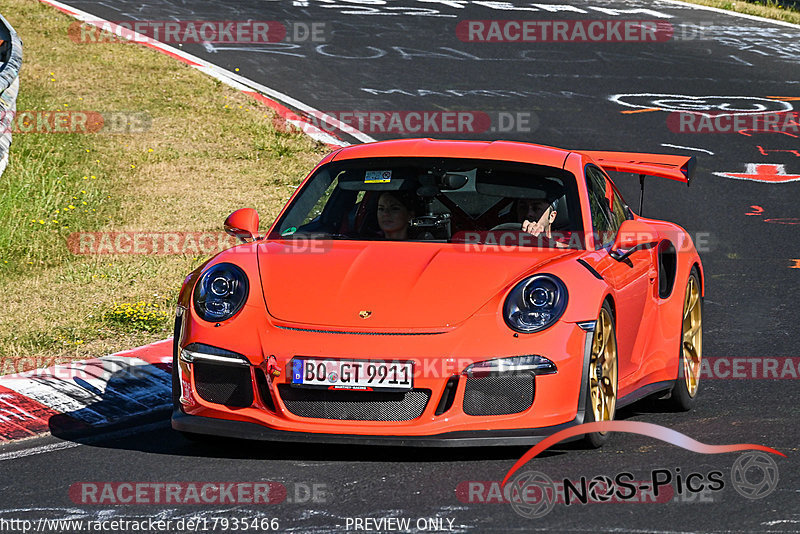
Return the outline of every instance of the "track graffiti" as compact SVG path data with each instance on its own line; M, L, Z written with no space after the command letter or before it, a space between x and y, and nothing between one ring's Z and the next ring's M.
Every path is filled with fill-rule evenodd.
M704 115L711 117L717 117L731 115L777 113L793 111L793 105L787 101L755 96L697 96L673 94L631 93L610 95L609 100L621 106L635 110L677 112Z
M746 168L744 172L713 172L714 175L726 178L754 181L766 183L785 183L789 182L800 181L800 174L790 174L786 172L785 165L781 164L747 163Z
M800 225L800 218L789 218L784 217L780 218L764 218L763 222L767 223L787 225ZM765 211L763 207L755 205L750 206L751 211L744 214L747 216L764 217Z

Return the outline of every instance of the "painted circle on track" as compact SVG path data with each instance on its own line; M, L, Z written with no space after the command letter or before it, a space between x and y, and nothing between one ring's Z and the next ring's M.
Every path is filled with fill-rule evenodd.
M617 94L610 97L611 101L626 107L674 112L692 113L711 116L720 116L736 114L756 114L789 112L793 110L792 104L778 99L773 99L755 96L720 96L641 93L632 93L630 94Z

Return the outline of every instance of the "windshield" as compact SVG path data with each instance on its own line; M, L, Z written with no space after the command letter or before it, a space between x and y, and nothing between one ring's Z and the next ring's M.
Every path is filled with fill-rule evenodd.
M269 239L409 240L426 242L475 243L542 247L583 248L582 221L575 177L572 173L553 167L503 161L436 158L372 158L332 162L318 169L305 185L276 225Z

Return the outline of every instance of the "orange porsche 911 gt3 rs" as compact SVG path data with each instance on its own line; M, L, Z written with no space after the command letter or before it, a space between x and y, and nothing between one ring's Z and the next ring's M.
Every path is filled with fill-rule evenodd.
M702 349L703 265L688 233L676 224L640 217L622 200L606 171L633 173L658 177L689 183L695 167L694 157L614 152L573 151L517 142L442 141L410 139L349 146L327 155L302 183L265 236L258 236L258 213L248 207L234 212L225 222L226 231L244 242L216 255L186 278L179 297L174 340L172 427L190 436L215 435L269 440L433 446L526 445L573 424L612 419L618 408L649 395L667 396L675 409L689 410L697 395ZM587 445L599 446L608 436L598 433L584 435Z

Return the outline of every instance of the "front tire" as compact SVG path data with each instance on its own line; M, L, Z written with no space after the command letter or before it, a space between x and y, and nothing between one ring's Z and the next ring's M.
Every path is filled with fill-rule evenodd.
M681 345L679 351L679 370L678 377L674 383L669 401L673 409L677 411L689 411L694 405L699 386L702 358L702 297L700 291L700 285L697 267L693 267L688 280L684 300L682 326Z
M618 358L614 319L611 307L606 300L601 309L595 327L591 350L588 379L585 388L586 403L585 410L585 422L608 421L613 420L615 413L618 388ZM584 446L591 448L600 448L608 439L608 432L592 432L584 435L583 442Z
M172 390L172 399L173 409L180 409L180 404L179 400L180 394L180 385L178 376L179 370L179 364L178 359L180 347L179 347L181 331L181 318L176 315L173 334L173 353L171 378Z

